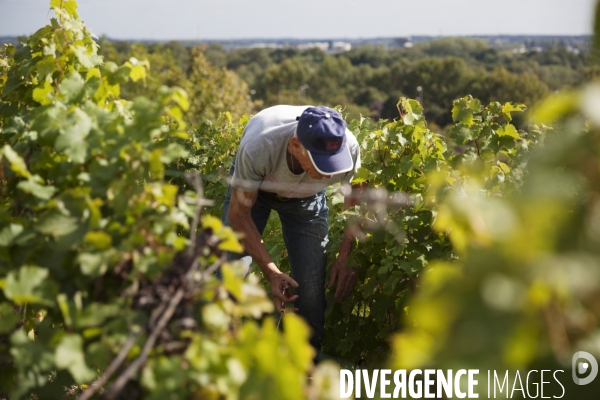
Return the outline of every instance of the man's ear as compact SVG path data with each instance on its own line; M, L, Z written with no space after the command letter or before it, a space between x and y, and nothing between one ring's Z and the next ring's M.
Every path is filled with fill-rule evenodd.
M293 155L297 155L299 152L302 146L298 138L294 136L290 139L291 152Z

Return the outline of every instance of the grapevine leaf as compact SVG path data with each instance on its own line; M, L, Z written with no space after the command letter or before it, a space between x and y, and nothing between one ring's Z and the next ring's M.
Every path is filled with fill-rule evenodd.
M71 327L72 325L72 320L71 316L70 307L67 296L63 293L61 293L56 297L58 305L58 306L62 314L64 322L67 327Z
M78 228L78 220L73 217L66 216L56 209L53 209L43 216L35 227L40 233L53 236L57 238L68 234L74 231Z
M510 167L506 164L502 162L498 162L498 165L501 170L505 173L509 173L510 171Z
M95 373L86 365L83 350L83 340L81 336L77 334L71 334L63 337L63 338L56 348L55 355L55 362L57 367L63 369L68 369L76 382L81 383L88 382L95 378Z
M130 77L133 82L137 82L139 80L145 80L146 78L146 70L143 65L136 65L131 67L131 70L129 74Z
M59 92L64 95L64 100L67 102L80 102L84 93L83 89L84 87L84 81L81 75L76 72L72 72L62 81L59 88Z
M461 123L469 127L473 126L473 112L471 109L467 108L461 108L457 114L456 115L456 120ZM453 116L454 118L454 114L453 112Z
M228 265L224 265L221 267L221 271L223 279L223 285L236 299L241 300L243 295L242 280L236 276L235 271Z
M413 113L419 115L423 114L422 113L422 106L418 101L413 99L409 99L408 102L411 107Z
M10 164L10 168L18 175L22 177L29 178L31 175L27 168L27 167L23 159L9 146L11 145L5 144L2 150L2 154L6 157Z
M497 132L498 136L502 137L503 136L507 136L511 137L515 139L521 139L515 127L511 124L506 124L508 125L504 126L497 130Z
M117 302L113 304L107 304L93 303L86 307L81 311L77 313L75 325L78 329L100 326L108 319L122 314L122 309L120 304Z
M131 69L132 68L126 65L124 65L119 67L113 72L108 75L108 80L109 84L113 85L126 83L129 79Z
M93 78L101 78L101 73L99 69L97 68L92 68L94 69L89 69L86 74L86 81L88 81Z
M365 182L368 180L371 174L370 171L364 168L360 167L357 172L354 176L352 182L352 184L357 184Z
M4 303L0 303L0 333L6 333L12 331L15 327L16 324L19 320L19 315L15 313L15 309L14 306L6 302L2 302Z
M31 178L27 180L19 182L17 187L25 192L29 193L43 200L50 200L56 191L56 187L43 185L37 182Z
M403 120L404 124L409 125L413 125L415 121L417 121L419 117L417 114L411 112L404 114Z
M51 94L53 93L53 89L51 83L45 79L43 85L38 87L33 90L33 99L38 102L42 105L47 105L51 103L52 99Z
M17 236L23 232L23 226L18 224L11 224L3 228L0 232L0 246L6 247L12 244L12 243Z
M163 150L159 148L154 150L149 157L149 165L150 171L154 176L163 178L164 168L163 164L161 160L161 154Z
M578 92L572 91L566 91L561 93L552 95L541 101L532 111L532 120L538 124L548 124L576 110L580 104L580 97Z
M469 101L468 104L469 109L473 111L473 112L477 112L481 111L481 103L479 99L473 99Z
M312 347L307 342L310 335L310 330L306 323L298 316L292 313L286 313L283 318L283 322L285 327L284 334L285 341L290 350L290 361L303 370L307 370L310 366L314 351Z
M15 53L15 46L12 44L5 44L4 47L4 51L7 57L8 56L13 56Z
M508 102L503 105L502 110L503 113L517 112L524 111L527 107L523 104L515 104Z
M6 278L6 284L4 291L7 298L19 304L30 303L34 303L52 306L53 302L47 297L41 287L48 276L48 270L35 266L22 266L19 270L17 275L16 271L9 272Z
M110 235L102 231L92 231L94 232L89 232L85 235L84 239L84 243L90 244L97 250L105 250L111 247L112 243L112 239Z
M77 2L74 0L64 0L63 3L63 7L68 13L72 18L78 18L77 9Z
M229 227L223 225L221 221L217 218L209 215L202 216L202 227L205 229L209 228L218 236L221 241L218 246L221 250L239 253L243 253L243 248L239 242L233 230Z
M163 151L160 156L161 163L168 164L178 159L182 159L188 156L188 151L182 146L176 143L170 143Z
M87 143L84 141L92 126L92 121L88 114L79 108L76 108L67 118L64 126L63 124L62 134L57 137L55 146L58 151L64 151L65 154L71 158L74 163L80 164L84 162L87 155Z
M473 132L469 128L465 126L457 125L452 128L450 132L450 138L454 140L458 145L463 145L472 140L473 140Z
M227 329L227 328L230 323L230 319L226 313L221 308L214 304L209 304L204 306L202 310L202 316L203 322L212 328L223 331Z
M396 274L392 274L392 276L387 279L383 287L383 293L389 295L393 293L395 288L398 283L402 278L402 274L394 273Z
M39 81L46 80L50 81L55 69L55 61L53 56L48 55L41 61L36 64L37 74L37 78ZM35 98L35 92L34 94L34 100Z
M171 88L170 98L174 101L185 111L189 110L189 100L187 92L182 89L178 88Z
M10 74L8 79L2 90L2 94L6 96L13 92L14 91L18 88L19 88L22 82L19 75L17 74Z
M106 272L108 265L109 258L105 252L101 253L82 253L78 255L77 261L79 262L81 271L84 275L88 275L94 277L100 276Z
M87 48L83 46L74 46L73 51L76 56L78 60L84 68L89 69L96 67L98 63L96 59L91 57L87 52Z

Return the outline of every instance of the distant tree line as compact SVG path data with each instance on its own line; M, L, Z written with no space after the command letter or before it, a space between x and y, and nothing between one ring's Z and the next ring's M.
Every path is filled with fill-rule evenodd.
M445 38L415 44L413 48L387 48L371 45L357 47L346 53L328 54L316 48L303 51L292 48L239 48L228 52L219 43L191 48L177 42L147 45L138 43L102 41L102 51L106 60L122 62L132 57L149 62L153 77L143 89L123 89L125 97L154 91L162 84L183 86L192 96L192 111L189 118L195 123L204 118L212 118L222 111L228 110L235 116L275 104L311 104L342 105L351 117L364 116L391 119L398 118L397 101L401 95L419 99L423 102L425 115L428 121L442 128L453 122L446 106L455 99L471 93L485 104L491 101L514 101L531 106L551 92L568 87L573 87L600 76L600 63L587 52L559 45L532 48L530 43L524 43L524 50L517 51L492 45L481 39Z

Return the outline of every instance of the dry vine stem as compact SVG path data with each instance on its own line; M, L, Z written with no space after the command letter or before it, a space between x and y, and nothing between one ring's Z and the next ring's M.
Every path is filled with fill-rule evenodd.
M148 329L152 328L140 354L108 389L103 398L113 400L118 396L127 383L144 365L157 339L169 322L188 289L184 286L179 288L175 293L171 290L171 295L166 297L152 313L146 328L133 327L130 334L120 351L100 378L88 387L77 400L89 400L102 386L106 384L122 365L138 337ZM185 276L185 282L193 282L193 276L198 270L198 256L196 252L197 229L200 221L202 207L214 204L211 200L204 199L203 185L199 175L195 173L188 173L185 177L197 192L197 198L192 200L196 203L194 216L190 230L190 246L186 251L195 258ZM222 256L219 260L204 270L197 285L203 285L207 274L212 274L226 259Z

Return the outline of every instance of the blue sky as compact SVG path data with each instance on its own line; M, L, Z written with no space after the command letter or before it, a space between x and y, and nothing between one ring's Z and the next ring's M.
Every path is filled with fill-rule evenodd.
M590 33L595 0L343 0L107 0L79 0L79 11L82 18L95 34L124 39L221 39L244 38L361 38L421 35L481 35L514 34L577 35ZM49 0L0 0L0 36L30 34L48 22Z

